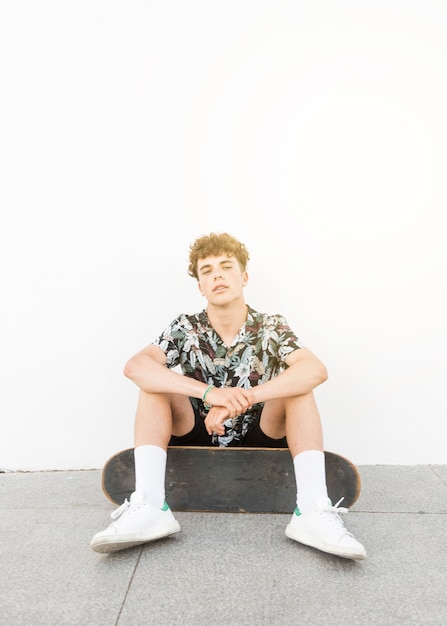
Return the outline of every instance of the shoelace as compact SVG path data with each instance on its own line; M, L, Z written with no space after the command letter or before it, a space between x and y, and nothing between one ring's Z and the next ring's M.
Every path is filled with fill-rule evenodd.
M337 514L340 513L348 513L349 509L344 507L339 506L342 501L343 501L344 497L342 497L335 505L331 505L331 506L328 505L322 508L321 511L329 512L333 512Z
M338 514L343 513L348 513L348 509L344 507L339 506L343 499L343 497L334 505L327 505L319 509L318 512L324 514L330 513L331 515L327 517L331 523L339 527L343 528L346 533L347 534L352 536L350 532L346 528L343 521Z

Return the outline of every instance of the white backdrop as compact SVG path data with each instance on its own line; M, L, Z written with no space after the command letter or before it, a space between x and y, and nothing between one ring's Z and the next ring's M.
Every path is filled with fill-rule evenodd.
M247 302L257 309L283 313L306 345L326 363L331 378L316 391L324 425L326 448L344 454L360 464L445 463L446 372L446 249L442 215L446 208L447 122L447 4L442 0L343 0L131 1L89 0L69 2L3 2L0 11L1 307L0 470L100 468L107 457L132 443L137 388L121 374L126 359L149 342L180 312L196 312L205 306L193 279L186 275L189 244L200 234L226 230L245 242L251 253Z

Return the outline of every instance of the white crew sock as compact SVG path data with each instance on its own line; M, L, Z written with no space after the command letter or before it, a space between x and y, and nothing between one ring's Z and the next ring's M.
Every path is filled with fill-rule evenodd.
M297 488L297 506L301 514L311 512L315 507L317 499L321 497L328 497L327 490L325 468L325 459L324 452L316 450L309 450L300 453L294 457L293 461Z
M167 453L163 448L152 445L143 445L135 448L134 452L135 466L135 491L142 495L144 500L156 508L162 508L165 500L165 481Z

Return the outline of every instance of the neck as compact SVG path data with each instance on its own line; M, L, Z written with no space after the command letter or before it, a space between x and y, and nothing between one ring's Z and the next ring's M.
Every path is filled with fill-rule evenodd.
M226 345L230 345L241 328L246 321L247 317L248 308L243 299L241 302L231 303L231 306L225 307L217 307L209 304L207 310L208 319L213 327L223 340Z

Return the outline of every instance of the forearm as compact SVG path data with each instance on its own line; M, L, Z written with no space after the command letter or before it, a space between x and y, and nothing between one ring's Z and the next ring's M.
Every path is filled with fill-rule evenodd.
M175 393L192 397L201 398L206 388L206 384L191 378L183 375L168 368L150 357L143 354L138 354L130 359L126 364L124 371L124 375L131 380L143 391L149 393Z
M265 383L257 386L252 389L253 396L253 403L265 402L270 400L289 397L306 394L310 392L327 379L327 371L322 362L312 356L312 358L306 358L295 362L276 377Z
M132 380L145 393L178 394L202 399L207 391L206 402L211 405L223 407L228 411L229 417L234 417L248 409L251 404L251 394L239 387L220 389L171 370L164 365L165 357L157 350L151 349L140 352L130 359L124 369L125 376ZM151 350L152 355L147 353Z

